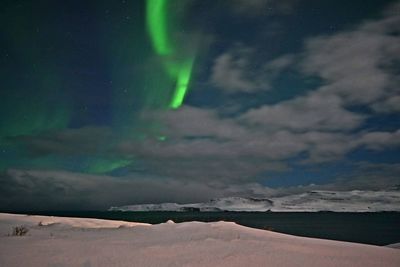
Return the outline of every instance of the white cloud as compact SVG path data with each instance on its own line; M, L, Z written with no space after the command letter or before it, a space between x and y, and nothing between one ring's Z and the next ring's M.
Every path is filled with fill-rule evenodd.
M330 112L324 113L323 109L315 109L316 113L297 110L292 112L281 122L273 124L274 120L259 127L254 127L245 122L246 117L234 118L224 118L219 116L216 110L203 109L185 106L181 110L151 115L157 117L163 124L168 137L166 141L148 140L144 142L123 142L118 149L121 153L137 156L146 162L148 170L161 174L165 174L178 178L186 178L208 180L216 179L223 180L251 180L264 171L271 170L283 171L287 169L285 160L303 153L309 156L305 162L311 163L338 160L350 151L362 146L379 149L384 147L384 140L367 136L380 135L384 133L363 133L359 134L346 131L342 129L350 130L357 126L361 118L351 113L333 112L333 118L329 117ZM298 124L293 125L285 122L291 122L295 116L300 116ZM309 120L316 114L323 119ZM354 115L355 120L349 120ZM342 126L347 122L349 126Z
M312 93L306 96L283 102L273 105L268 105L255 109L250 110L240 117L246 123L253 125L263 126L266 131L286 129L296 131L313 131L317 130L332 131L338 130L342 131L355 129L360 126L365 116L348 111L344 109L341 102L341 98L333 95L326 95L318 93Z
M205 137L210 136L214 138L225 139L229 139L247 134L246 130L238 126L233 119L220 119L220 118L215 110L205 109L188 106L184 106L178 110L166 111L155 114L156 118L162 121L165 126L165 131L168 136L190 137L191 136L203 136Z
M399 131L389 132L378 131L368 132L361 127L367 116L350 110L351 104L370 105L379 112L393 111L398 101L396 93L395 79L389 67L393 58L399 57L400 53L395 54L399 47L398 35L391 34L396 28L399 15L392 14L380 20L366 22L350 31L310 39L301 55L287 55L265 63L256 74L249 71L254 53L250 50L242 47L221 55L214 66L212 81L228 93L243 92L253 93L259 90L268 90L269 79L298 60L304 73L322 78L324 82L322 86L303 96L298 96L286 101L249 110L240 115L234 114L230 117L221 116L218 109L207 109L185 106L177 110L147 113L143 113L143 120L151 124L158 125L157 134L164 135L168 138L164 142L153 138L138 141L130 138L120 138L117 144L112 143L107 149L117 156L135 158L134 164L142 165L146 173L199 183L224 182L255 182L258 175L270 170L281 171L287 170L286 160L301 155L305 157L304 163L326 162L339 159L354 149L361 148L379 150L400 145ZM106 142L111 133L106 129L77 129L64 133L57 133L53 136L45 136L46 145L39 143L46 153L62 154L75 153L80 148L89 154L98 153L96 147ZM42 142L40 137L33 140L24 139L30 146L38 140ZM154 136L154 127L150 127L149 136Z
M237 14L250 16L280 14L291 14L294 10L294 8L298 0L233 0L229 2L230 6L234 12L238 13Z
M284 55L270 61L266 63L264 67L267 72L269 72L271 71L275 73L279 73L282 70L289 67L289 66L293 64L295 59L294 55Z
M252 63L251 54L251 49L242 47L238 47L217 57L214 63L212 70L211 82L216 86L228 93L245 92L249 93L261 90L265 90L269 89L269 85L266 81L266 77L261 73L261 74L255 71L255 67Z
M370 149L377 150L379 150L387 148L392 148L398 146L400 146L400 130L398 130L394 132L370 132L363 134L360 138L355 141L358 145L365 146Z
M356 104L369 104L394 94L398 93L399 84L392 83L396 80L396 74L391 72L390 67L393 62L400 59L400 36L392 33L399 31L400 20L400 16L398 12L394 12L386 15L382 20L368 21L363 23L353 30L343 32L328 36L324 36L311 38L307 41L301 64L304 73L321 77L325 83L319 90L325 93L340 96L347 105Z
M220 55L215 59L211 75L210 80L213 85L227 93L236 93L238 92L253 93L272 89L270 83L274 79L284 70L290 67L295 62L295 55L284 55L273 59L264 63L260 62L260 59L254 49L252 48L241 46L236 46L236 47Z
M400 95L398 95L396 96L388 97L388 98L384 100L373 104L372 107L376 112L385 113L393 113L400 112Z

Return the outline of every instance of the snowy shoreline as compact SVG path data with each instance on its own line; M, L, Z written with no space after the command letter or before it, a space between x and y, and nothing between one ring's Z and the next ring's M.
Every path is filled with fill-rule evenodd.
M234 266L396 266L400 265L400 250L386 247L294 236L245 227L229 222L202 223L198 222L173 223L172 221L156 225L119 221L79 218L21 215L0 213L0 266L86 266ZM12 236L12 229L17 226L25 226L29 231L25 236Z

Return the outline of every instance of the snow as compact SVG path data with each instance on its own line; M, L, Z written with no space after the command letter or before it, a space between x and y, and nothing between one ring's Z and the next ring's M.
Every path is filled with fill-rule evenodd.
M400 249L400 243L393 243L395 244L390 244L385 247L388 247L393 248Z
M323 211L346 212L370 212L393 211L400 211L400 191L364 191L354 190L352 191L313 191L301 194L288 196L275 199L274 204L275 204L274 211Z
M108 266L141 266L223 266L310 266L343 266L362 267L377 266L400 266L400 250L389 248L360 244L292 236L263 230L248 228L229 222L202 223L198 222L175 223L171 221L163 224L151 225L92 219L86 219L0 214L0 266L30 266L34 267L51 266L55 267L68 266ZM12 227L24 225L30 229L26 236L10 236ZM39 226L39 222L47 224Z
M263 212L267 211L284 212L314 212L323 211L346 212L369 212L392 211L400 211L400 191L363 191L355 190L353 191L312 191L304 193L280 197L268 198L253 198L233 197L214 199L210 201L202 203L179 204L175 203L147 204L129 205L118 207L112 207L108 210L121 211L217 211L258 211Z
M244 198L238 197L231 197L227 198L223 198L210 200L209 202L203 203L182 204L172 203L151 204L131 205L119 207L111 207L110 210L133 211L189 211L193 210L202 211L222 211L226 210L233 211L266 211L270 210L272 206L272 202L267 199Z
M149 226L151 224L131 222L113 220L93 219L87 219L67 217L43 216L37 216L14 214L0 213L0 220L2 225L7 224L12 224L16 221L23 225L34 226L40 225L39 223L43 226L47 226L57 224L70 226L74 227L89 228L110 228L127 227L131 227L141 225L145 225ZM4 229L1 227L0 231Z

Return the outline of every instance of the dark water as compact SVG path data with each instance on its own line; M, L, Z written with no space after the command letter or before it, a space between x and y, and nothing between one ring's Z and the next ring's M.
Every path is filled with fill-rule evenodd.
M222 220L227 221L232 221L245 226L262 229L271 229L278 232L302 236L371 244L380 245L385 245L400 242L400 213L394 212L370 213L337 213L329 212L307 213L280 213L258 212L133 212L101 211L56 211L52 212L30 212L30 214L94 218L120 220L151 223L153 224L162 223L170 219L176 222L195 221L209 222Z

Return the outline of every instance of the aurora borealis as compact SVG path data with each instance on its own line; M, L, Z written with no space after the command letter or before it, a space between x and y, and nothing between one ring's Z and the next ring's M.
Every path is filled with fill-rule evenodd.
M148 0L146 7L146 15L147 25L154 49L158 55L162 58L165 69L170 78L176 81L176 86L169 105L171 108L176 109L181 106L188 89L193 66L194 58L189 58L179 59L177 49L172 42L168 28L172 26L172 23L168 23L168 0ZM179 54L183 51L179 49Z
M141 38L150 42L153 46L155 55L159 58L158 67L154 66L155 71L147 79L140 81L130 77L116 73L112 74L116 80L110 79L111 88L122 87L113 90L115 104L119 106L123 101L125 106L135 105L159 109L178 108L182 105L189 83L194 59L177 54L175 50L182 49L183 45L176 40L172 41L171 35L175 30L167 28L174 16L174 12L168 8L168 1L150 0L145 2L146 6L139 6L146 9L146 21L135 21L141 24ZM13 106L3 108L6 113L2 122L2 142L5 147L10 142L5 139L10 137L40 134L49 131L56 131L68 128L76 120L89 115L90 108L85 102L77 110L76 105L81 103L73 103L73 96L68 94L70 89L52 89L62 87L62 81L57 79L61 74L47 62L40 65L40 54L43 49L40 45L40 35L32 37L32 41L37 42L30 50L31 54L25 55L24 64L32 68L28 74L34 81L27 81L39 87L39 92L32 88L21 97L20 89L10 90L4 95L5 104ZM85 155L82 159L85 163L79 165L78 169L91 173L105 173L124 166L131 162L130 157L117 158L101 155L94 157ZM120 131L130 135L135 126L126 126L138 119L135 114L137 107L131 109L115 107L112 123ZM123 56L134 57L143 52L139 50L132 54L126 54L127 49L138 49L132 40L123 47L111 48L117 50L124 49ZM117 56L114 60L121 65L132 65L136 64L132 59L128 60ZM18 155L16 160L27 166L31 165L32 161L24 155ZM50 166L59 164L64 159L47 159L40 159ZM28 28L28 19L23 19L15 25L22 30ZM47 98L54 98L61 102L50 104L42 102ZM15 37L10 33L6 33L5 38L29 38L24 34ZM16 147L11 146L14 155L21 153ZM134 89L136 82L141 83L142 89ZM147 133L152 137L162 139L157 137L157 133ZM13 40L22 46L21 42L29 40ZM10 9L18 9L18 3ZM149 36L144 35L147 28ZM40 21L44 26L48 22ZM129 18L134 15L127 15L125 19ZM132 39L137 39L136 32ZM56 55L51 55L59 60ZM64 99L61 94L66 94ZM143 100L138 100L138 96ZM23 98L20 103L19 98Z
M154 49L159 55L163 56L167 56L171 55L173 50L171 42L169 39L167 20L167 5L168 1L158 0L148 0L146 7L146 18L149 35L151 36Z
M169 201L201 201L220 196L258 196L269 193L278 194L317 188L372 189L390 188L399 184L400 101L398 75L399 59L399 3L395 1L353 1L345 4L334 1L262 0L221 0L213 1L191 0L50 1L8 0L0 3L0 102L0 195L10 197L2 202L18 208L28 203L51 203L65 207L95 208L130 203ZM49 208L44 204L37 204L43 209Z

